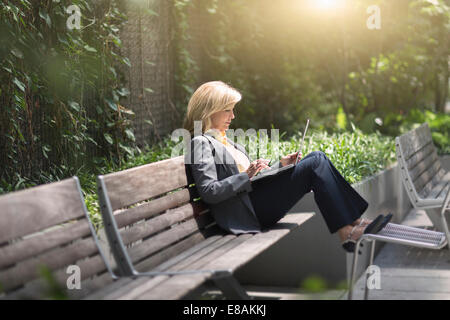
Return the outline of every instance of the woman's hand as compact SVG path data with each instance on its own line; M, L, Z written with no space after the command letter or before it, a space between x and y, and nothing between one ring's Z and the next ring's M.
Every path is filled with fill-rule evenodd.
M297 155L300 153L299 157L300 159L302 158L302 154L299 152L297 152L285 156L281 158L280 162L281 162L282 167L283 167L290 164L295 164L296 158L297 160Z
M250 179L263 169L268 168L270 167L268 166L269 160L262 159L258 159L258 160L252 162L246 171L246 172L248 175Z

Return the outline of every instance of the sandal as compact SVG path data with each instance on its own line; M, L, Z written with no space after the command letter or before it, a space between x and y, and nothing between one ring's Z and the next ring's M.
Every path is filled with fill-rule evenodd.
M360 226L366 226L370 224L373 221L365 218L361 218L361 220L359 224L357 225Z
M379 215L368 225L365 228L363 234L372 233L376 233L382 229L389 221L392 216L392 214L388 221L384 224L385 218L383 215ZM347 238L344 242L341 243L342 247L348 252L353 253L355 250L356 244L360 237L356 239L352 239L353 234L356 229L362 227L364 220L362 220L359 224L359 225L353 227ZM358 253L361 254L361 252Z
M390 221L392 219L393 215L392 213L388 213L387 215L382 218L379 222L373 225L371 230L368 230L369 228L372 224L368 226L364 232L365 234L370 233L375 234L382 230ZM374 221L375 223L375 220Z

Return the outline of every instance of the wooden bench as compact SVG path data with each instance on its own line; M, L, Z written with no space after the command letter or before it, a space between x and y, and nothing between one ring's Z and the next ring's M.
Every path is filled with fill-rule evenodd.
M113 282L108 266L104 261L102 252L99 248L92 225L88 217L78 179L75 177L58 182L40 186L0 196L0 299L32 299L61 298L80 299ZM78 275L81 289L76 288ZM69 289L68 282L76 287ZM79 268L78 272L70 266L75 266Z
M448 242L450 243L450 235L448 225L445 216L444 199L449 197L450 189L450 172L444 170L433 143L431 132L426 122L419 127L411 131L396 138L396 150L398 162L400 168L402 180L410 200L413 206L418 209L424 209L435 227L439 230L446 233Z
M289 214L272 229L256 234L244 234L238 236L226 233L217 226L207 207L199 200L190 175L186 170L183 157L179 157L97 177L99 200L106 233L116 265L115 272L120 276L131 276L136 279L122 279L88 297L94 299L175 299L192 296L204 283L213 283L229 298L248 298L247 294L233 276L234 272L313 216L313 213Z

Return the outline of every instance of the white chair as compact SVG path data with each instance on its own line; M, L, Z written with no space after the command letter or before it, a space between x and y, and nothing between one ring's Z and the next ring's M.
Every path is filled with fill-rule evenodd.
M357 242L354 253L348 297L350 301L353 297L353 287L355 282L358 259L358 253L361 245L364 241L371 242L371 249L369 266L373 264L376 241L380 241L405 245L422 248L432 249L437 250L441 249L447 245L447 239L445 233L413 227L397 224L390 223L377 234L364 234ZM364 299L368 299L368 289L365 285L365 290ZM447 206L450 199L448 195L446 201Z

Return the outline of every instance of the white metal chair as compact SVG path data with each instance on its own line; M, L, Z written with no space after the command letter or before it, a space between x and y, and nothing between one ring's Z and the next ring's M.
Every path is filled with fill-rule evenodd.
M436 250L441 249L447 245L447 239L445 233L397 224L390 223L377 234L364 234L357 242L354 254L349 288L348 299L351 300L353 296L353 287L355 282L358 259L358 253L361 245L364 241L371 242L371 249L369 266L373 264L376 241L380 241L405 245L422 248L432 249ZM364 299L368 299L368 289L366 284L365 288ZM448 206L450 196L447 194L446 201L446 205Z
M396 153L402 181L411 203L415 208L425 210L433 225L440 231L445 232L448 241L450 244L450 234L448 224L445 215L446 208L450 194L450 172L445 170L440 160L432 140L431 132L426 122L419 127L396 138Z
M396 138L396 150L398 163L403 184L410 200L414 207L425 211L435 227L442 232L428 230L390 223L377 234L364 234L357 242L354 255L349 290L348 299L352 299L353 287L355 281L360 245L365 241L372 243L369 266L373 264L376 241L380 241L436 250L441 249L450 243L450 234L448 224L444 214L449 210L450 192L450 173L444 169L432 140L431 132L426 122L417 128ZM366 285L364 299L368 299L368 289Z

